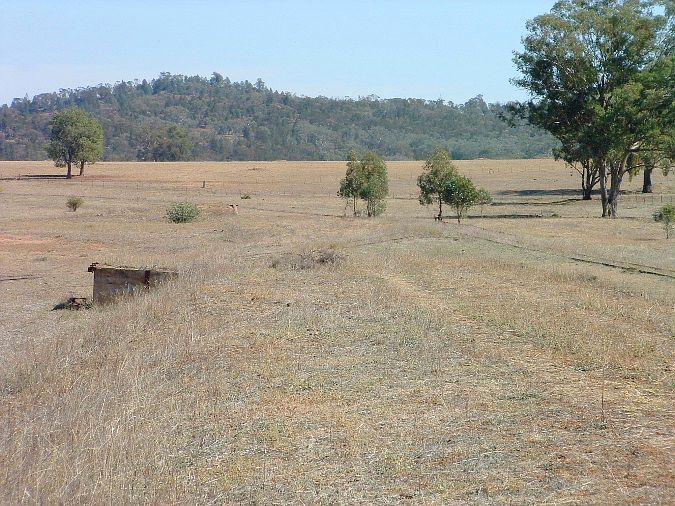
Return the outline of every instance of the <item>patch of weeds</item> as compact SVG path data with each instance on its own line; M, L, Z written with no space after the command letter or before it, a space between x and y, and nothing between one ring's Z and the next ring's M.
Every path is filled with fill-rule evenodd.
M344 255L333 249L323 249L321 250L313 250L297 254L290 254L275 258L271 263L271 267L277 269L304 270L325 266L335 265L341 263L344 259Z
M89 309L93 306L89 299L82 297L71 297L64 301L56 304L51 310L74 310Z
M66 202L66 206L72 211L74 212L84 204L84 200L80 197L74 196L70 196Z
M251 199L251 196L248 194L242 194L241 196L240 194L240 199L245 200Z
M536 399L540 396L538 392L530 391L521 392L511 393L501 397L502 400L517 401L523 401L532 399Z
M189 202L179 202L171 205L167 210L166 215L169 220L174 223L182 223L194 221L199 215L200 211L196 204Z

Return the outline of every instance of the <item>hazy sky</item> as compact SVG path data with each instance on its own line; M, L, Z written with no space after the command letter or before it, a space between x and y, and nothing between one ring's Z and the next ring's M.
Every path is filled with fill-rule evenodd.
M377 95L383 98L412 97L462 102L481 93L489 103L526 97L508 81L517 74L511 60L513 51L519 49L527 20L549 11L555 0L448 0L444 1L352 0L283 0L101 1L1 0L0 13L0 105L16 97L123 80L150 79L164 71L177 74L209 76L215 71L235 81L263 79L270 88L311 96L322 95L333 97Z

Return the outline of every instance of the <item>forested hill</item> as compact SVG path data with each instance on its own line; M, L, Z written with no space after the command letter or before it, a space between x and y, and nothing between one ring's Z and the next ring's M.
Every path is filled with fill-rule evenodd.
M262 82L232 82L215 72L211 78L191 77L163 73L156 79L104 85L37 95L33 98L15 99L11 105L0 106L0 159L9 160L45 159L52 113L70 106L78 106L88 111L102 123L105 137L105 160L185 159L210 160L314 160L343 159L351 148L358 151L373 150L388 159L423 159L437 145L445 146L455 159L485 158L526 158L550 156L554 141L548 134L528 126L510 127L498 118L503 105L486 104L480 95L460 105L437 100L361 98L357 100L298 96L292 93L273 91Z

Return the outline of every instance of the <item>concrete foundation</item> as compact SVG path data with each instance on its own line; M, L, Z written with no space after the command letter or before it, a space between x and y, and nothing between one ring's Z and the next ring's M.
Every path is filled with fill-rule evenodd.
M167 280L177 277L177 272L158 269L137 269L125 267L117 267L92 263L88 270L94 274L93 297L93 303L97 305L109 303L120 297L134 294L148 289Z

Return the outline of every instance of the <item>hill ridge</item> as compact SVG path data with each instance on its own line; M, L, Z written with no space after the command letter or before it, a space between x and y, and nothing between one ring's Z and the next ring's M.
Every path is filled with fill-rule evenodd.
M504 107L498 103L488 105L480 94L462 104L411 98L381 99L373 95L356 99L301 96L271 89L262 80L233 82L216 72L210 78L163 73L151 81L124 81L36 95L32 98L14 99L13 104L0 106L0 160L30 160L47 158L45 148L49 135L49 120L54 112L73 106L84 108L102 123L105 136L105 159L110 161L149 160L152 142L175 135L189 144L189 157L198 160L328 160L343 159L349 150L374 150L386 158L399 160L422 159L437 145L445 146L456 159L495 158L533 158L549 156L556 141L547 133L526 125L511 128L498 118ZM163 153L161 159L185 159L186 155Z

